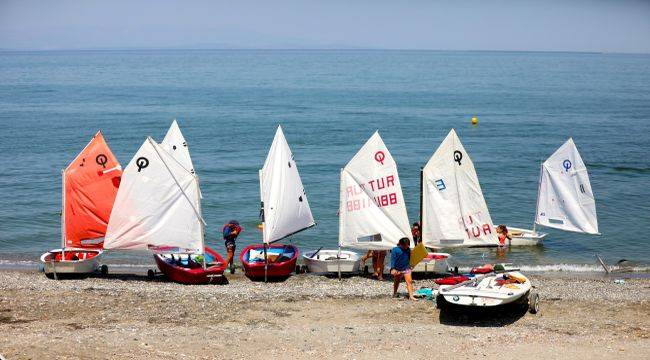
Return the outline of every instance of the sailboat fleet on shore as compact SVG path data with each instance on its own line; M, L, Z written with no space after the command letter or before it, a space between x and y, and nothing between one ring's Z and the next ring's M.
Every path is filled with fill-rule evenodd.
M223 281L226 264L219 254L205 245L200 186L185 139L175 119L162 142L147 138L123 171L99 131L62 174L62 248L46 252L41 258L47 276L56 277L65 274L87 274L98 270L103 251L148 251L152 253L160 271L172 280L180 283L197 284ZM396 163L378 132L375 132L340 172L339 231L338 249L320 249L303 254L303 260L313 273L354 273L360 271L360 259L356 252L343 249L383 251L395 247L400 237L413 240ZM453 128L422 169L420 176L420 223L422 244L431 249L462 247L496 247L499 242L473 163ZM245 275L252 279L286 278L295 270L299 253L297 246L278 242L316 225L294 158L281 127L278 127L267 157L259 174L262 228L262 243L245 247L240 256ZM537 231L536 225L568 231L598 234L595 203L586 168L573 141L569 140L541 164L535 218L533 230L514 228L508 246L539 245L546 235ZM446 273L448 253L429 253L422 263Z

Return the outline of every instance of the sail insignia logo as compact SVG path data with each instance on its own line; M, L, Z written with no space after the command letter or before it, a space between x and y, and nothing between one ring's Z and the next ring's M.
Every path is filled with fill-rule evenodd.
M438 179L434 181L434 182L436 186L439 191L442 191L446 189L446 186L443 180L444 179Z

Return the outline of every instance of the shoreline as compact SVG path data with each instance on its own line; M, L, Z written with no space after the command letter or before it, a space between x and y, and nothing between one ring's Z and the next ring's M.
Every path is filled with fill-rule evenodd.
M618 358L643 358L650 350L649 331L650 315L650 279L630 279L621 284L614 283L612 278L587 278L580 276L528 275L541 296L541 312L533 315L512 307L477 313L458 309L441 312L430 299L411 302L403 298L392 299L390 281L380 282L361 277L345 278L341 280L319 276L293 276L284 282L270 283L252 282L239 273L228 277L230 284L188 286L168 282L161 278L149 282L145 276L112 274L105 278L54 281L35 271L14 271L0 270L0 353L7 358L102 358L128 356L135 359L156 358L249 358L253 356L305 358L316 356L351 359L361 359L394 356L409 358L451 357L484 358L542 357L556 359L614 356ZM432 280L415 280L415 288L432 286ZM406 292L403 284L399 292Z
M610 273L606 273L600 265L578 264L547 264L543 265L535 265L518 267L523 272L527 274L539 276L573 277L587 278L622 279L650 279L650 269L646 267L620 267L613 265L609 265L612 270ZM115 264L108 264L110 274L125 274L146 275L148 269L159 271L155 262L148 264L125 264L121 263ZM42 272L42 265L39 261L17 262L0 261L0 272ZM243 270L240 264L236 264L237 274L241 274ZM461 272L469 272L470 267L460 267ZM297 276L320 276L317 274L300 274ZM352 276L355 277L364 277L363 273ZM226 272L227 277L232 276ZM541 268L545 268L545 270L538 270ZM98 275L92 277L102 277Z

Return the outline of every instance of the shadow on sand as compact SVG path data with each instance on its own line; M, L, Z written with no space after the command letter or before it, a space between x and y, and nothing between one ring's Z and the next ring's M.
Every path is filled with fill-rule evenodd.
M524 316L527 312L528 308L527 304L515 303L494 307L475 307L461 306L447 303L440 308L439 318L440 324L455 326L497 327L501 327L512 324Z
M156 273L152 276L145 274L117 273L110 273L106 274L96 273L92 273L88 274L58 274L58 281L75 280L80 280L93 278L94 279L105 279L126 281L133 282L148 282L173 283L173 281L169 279L164 275L160 273ZM211 284L216 285L224 285L229 283L227 278L223 276ZM48 273L46 276L51 279L55 278ZM203 284L205 285L211 285L209 284Z

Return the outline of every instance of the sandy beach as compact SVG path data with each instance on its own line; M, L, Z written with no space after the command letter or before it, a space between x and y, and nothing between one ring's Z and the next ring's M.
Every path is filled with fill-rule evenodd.
M0 352L6 359L99 359L128 357L133 359L168 358L247 358L261 356L268 358L313 358L372 359L390 357L413 358L546 358L553 359L611 357L637 359L647 357L650 352L648 333L650 314L650 279L626 279L624 284L616 284L611 277L575 275L535 275L531 277L542 298L540 314L532 315L514 306L488 312L462 312L453 309L440 312L433 301L421 300L417 302L390 298L391 284L357 277L340 280L308 275L295 276L284 282L267 284L252 282L240 275L230 276L228 285L187 286L166 282L162 278L150 281L144 276L113 275L108 278L54 281L35 271L0 271ZM432 280L418 280L415 289L433 285Z

